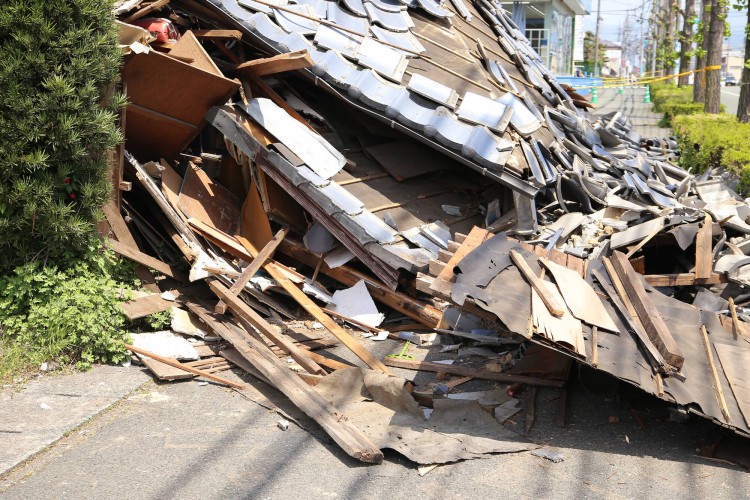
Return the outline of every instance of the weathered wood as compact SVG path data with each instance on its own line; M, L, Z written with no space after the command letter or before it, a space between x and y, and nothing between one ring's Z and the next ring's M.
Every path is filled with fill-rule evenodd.
M242 33L238 30L216 29L204 29L202 30L192 30L193 34L198 38L201 38L213 40L242 40Z
M219 323L204 311L204 316L208 320L207 326L230 343L268 382L284 394L302 411L318 423L335 442L349 455L359 460L370 463L381 463L384 455L359 429L352 425L340 411L312 389L286 366L263 344L251 335L247 334L242 335L235 330Z
M163 299L159 293L156 293L136 298L119 304L125 315L131 320L142 318L153 314L167 310L174 306L174 302Z
M537 293L551 315L558 318L562 317L565 311L563 308L545 286L543 281L536 275L528 265L522 255L514 250L510 250L510 258L527 281Z
M320 272L347 286L354 286L359 280L364 280L373 299L388 306L428 327L433 328L439 324L442 314L439 310L402 293L390 290L387 286L376 279L347 266L340 266L333 269L324 264L320 267ZM308 251L302 244L285 239L281 244L279 248L281 252L305 264L316 267L319 257Z
M731 417L726 402L717 369L714 360L711 343L710 343L705 325L701 325L700 330L706 354L709 367L711 372L713 387L723 415L727 422L731 422Z
M349 333L344 330L299 288L286 278L273 263L269 263L264 268L279 285L301 306L356 355L372 369L381 371L388 374L393 374L382 362L375 357L363 346L356 341ZM239 239L241 243L245 244L246 240Z
M256 312L235 295L231 295L228 289L217 280L213 279L208 281L210 287L222 301L224 301L231 310L237 317L251 325L272 341L279 347L286 352L301 366L310 373L317 374L323 374L326 372L302 350L283 334L278 332L264 319Z
M311 67L314 63L307 50L300 50L302 51L289 52L266 58L250 60L234 66L230 68L230 71L249 76L258 77L289 71Z
M145 7L137 11L131 15L121 20L126 23L132 23L132 22L142 18L154 11L162 8L169 4L171 0L156 0Z
M594 368L598 368L598 328L595 324L592 328L592 348L591 363Z
M435 259L430 259L428 266L428 272L430 276L438 276L445 268L446 264Z
M472 368L422 361L387 358L383 361L388 366L413 370L433 372L440 372L474 378L484 380L488 380L500 382L513 382L550 387L560 388L565 385L565 381L555 380L550 380L527 376L493 372L485 370L477 370Z
M132 248L137 248L137 244L135 240L114 201L103 205L103 210L107 221L118 242L128 245ZM143 265L138 265L135 270L135 274L142 283L145 288L153 292L159 292L159 289L153 276L149 270Z
M647 334L650 339L662 355L667 363L679 370L685 361L681 350L672 335L658 310L649 297L637 274L630 264L625 255L619 252L614 252L610 259L613 267Z
M125 343L126 348L131 351L158 361L168 365L194 374L226 385L230 387L241 389L245 386L242 384L238 384L229 380L211 374L199 369L187 365L173 359L164 357L136 347Z
M733 334L737 335L741 334L741 328L739 319L737 315L736 308L733 297L730 297L728 303L729 301L729 308L731 316L733 328Z
M713 270L712 232L712 221L711 216L707 214L696 236L696 249L695 272L696 279L707 279L711 277Z
M682 273L680 274L652 275L644 275L645 280L651 285L655 287L680 286L709 285L729 282L726 274L721 274L713 273L708 278L702 279L698 279L694 273Z
M128 259L155 270L167 276L180 280L186 281L183 273L162 261L129 246L123 243L109 239L106 243L108 247L118 254Z
M260 269L268 259L272 257L275 250L287 234L289 229L286 227L278 231L274 237L269 241L259 253L243 271L239 277L229 289L229 293L236 296L243 290L249 281ZM226 305L223 301L219 301L215 307L215 312L223 314L226 310Z

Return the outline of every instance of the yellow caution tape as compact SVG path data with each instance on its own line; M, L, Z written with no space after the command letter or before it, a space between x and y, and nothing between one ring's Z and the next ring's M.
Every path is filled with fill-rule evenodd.
M721 69L721 65L714 65L677 74L643 80L636 82L627 83L615 85L604 85L597 88L603 89L610 88L617 88L626 86L643 85L648 84L659 81L667 80L679 77L696 73L719 70Z

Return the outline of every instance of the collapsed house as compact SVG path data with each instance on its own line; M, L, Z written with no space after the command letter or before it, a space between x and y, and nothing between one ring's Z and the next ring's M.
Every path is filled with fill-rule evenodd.
M158 283L142 268L139 274L153 293L122 305L130 318L173 308L173 331L205 338L191 348L205 359L185 364L157 354L163 335L140 337L133 348L156 374L166 379L202 376L236 365L279 389L351 455L368 463L382 460L382 448L394 448L419 463L443 463L488 453L528 450L535 445L508 431L474 402L429 398L431 417L420 411L421 397L389 368L418 369L500 382L562 387L571 360L603 371L675 405L746 436L750 434L750 390L746 384L750 353L744 287L750 279L750 209L723 176L709 172L697 177L677 167L678 152L674 140L642 138L620 112L600 117L581 96L557 83L499 3L490 1L314 0L159 0L150 4L129 0L117 5L125 58L121 84L130 101L120 120L126 139L114 164L115 199L106 209L114 251L169 278ZM520 343L535 345L508 365L493 370L375 356L341 324L378 336L415 341L398 330L433 331L461 343L515 350ZM338 343L349 348L368 369L359 370L316 351ZM278 324L299 319L294 303L333 336L328 338ZM373 299L409 322L387 326ZM320 281L321 275L346 288L331 293ZM170 3L162 18L144 17ZM406 440L393 440L394 425ZM445 433L460 437L446 445Z

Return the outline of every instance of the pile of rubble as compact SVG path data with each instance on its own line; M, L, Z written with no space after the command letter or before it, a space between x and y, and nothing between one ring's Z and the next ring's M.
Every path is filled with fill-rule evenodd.
M238 387L215 373L235 365L277 388L327 432L348 454L367 462L380 462L383 448L393 448L421 464L443 463L490 453L527 450L537 447L500 424L519 410L513 395L516 385L563 387L573 361L604 371L666 401L744 435L750 435L749 340L744 286L750 283L750 208L721 176L707 172L698 178L676 166L679 153L674 140L642 138L620 112L598 117L580 95L558 83L497 1L301 0L123 0L116 6L125 58L121 85L130 102L120 118L126 141L113 162L114 200L106 209L111 249L141 264L139 275L152 292L122 305L131 319L171 308L173 332L201 340L190 343L170 332L135 335L133 349L157 376L166 380L200 375ZM424 343L442 344L442 353L462 352L475 361L467 365L413 360L407 347ZM450 397L456 386L472 378L513 385L506 391L494 390L471 397ZM439 372L442 382L425 391L392 374L392 368ZM385 338L406 341L402 352L382 359L366 348ZM339 344L349 349L367 368L353 368L346 360L314 351Z

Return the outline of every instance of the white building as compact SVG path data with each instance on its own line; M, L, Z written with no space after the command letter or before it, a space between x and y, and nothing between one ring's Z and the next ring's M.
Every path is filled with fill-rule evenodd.
M561 74L569 74L573 71L575 35L583 26L576 28L577 16L582 24L582 16L590 12L590 0L544 0L505 2L501 0L502 7L512 13L514 21L524 32L551 72Z

